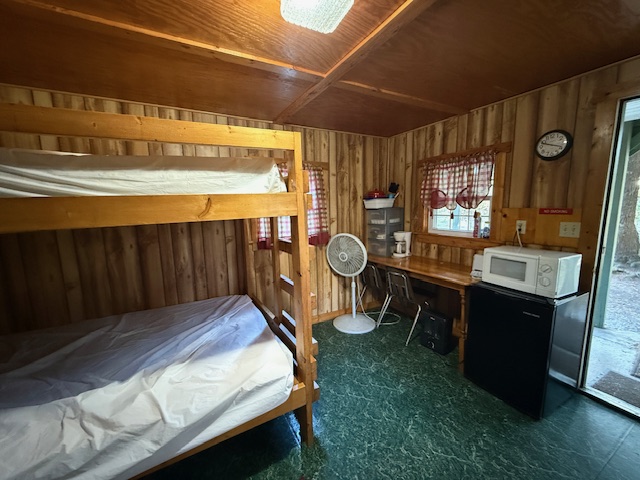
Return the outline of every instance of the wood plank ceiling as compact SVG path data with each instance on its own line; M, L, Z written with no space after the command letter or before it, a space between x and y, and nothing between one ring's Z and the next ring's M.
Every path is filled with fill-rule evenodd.
M329 36L286 23L279 14L279 0L140 0L128 2L117 0L4 0L0 6L0 83L5 83L207 111L271 121L382 136L389 136L440 120L640 54L640 1L634 0L357 0L341 25Z

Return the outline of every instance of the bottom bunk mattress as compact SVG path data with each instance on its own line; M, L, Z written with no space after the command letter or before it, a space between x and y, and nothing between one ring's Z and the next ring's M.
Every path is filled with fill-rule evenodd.
M82 322L57 328L0 337L0 476L4 479L44 478L128 478L149 469L274 408L286 401L293 387L293 356L273 334L259 311L248 296L229 296Z

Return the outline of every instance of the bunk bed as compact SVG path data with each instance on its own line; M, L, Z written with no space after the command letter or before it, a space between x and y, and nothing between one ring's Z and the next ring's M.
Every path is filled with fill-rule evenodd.
M104 404L104 398L120 398L114 383L129 391L129 383L143 384L147 391L162 374L167 410L160 409L159 417L189 417L178 404L194 402L186 411L198 411L192 421L178 422L178 428L157 427L158 417L149 420L155 425L126 431L131 416L154 409L148 406L159 401L153 394L151 403L138 404L139 392L122 402L135 408L126 415L119 410L115 417L123 415L124 435L143 442L116 446L107 440L116 428L100 431L100 422L87 439L74 437L72 442L90 444L88 459L65 459L59 470L31 469L29 475L99 478L125 478L145 475L286 413L294 411L299 422L302 442L313 443L312 403L319 398L314 354L318 351L311 334L311 301L306 216L307 202L299 133L66 109L0 103L0 132L91 138L222 146L284 152L290 162L287 191L272 185L262 193L230 193L194 192L163 194L151 192L125 194L87 190L75 196L38 191L26 195L13 191L0 197L0 235L11 233L224 220L243 220L247 294L224 297L98 319L3 337L0 346L0 386L21 394L5 395L0 405L0 429L22 435L43 435L39 428L53 428L56 413L72 418L61 402L83 396L94 393L105 410L120 408ZM229 401L208 411L199 409L208 397L198 397L203 387L199 382L194 391L172 378L170 372L184 370L184 364L164 354L170 351L189 363L196 357L208 365L224 351L233 352L215 371L229 369L237 384L230 391L220 390L220 385L213 386L223 399L234 399L256 389L267 396L250 398L247 412L228 417ZM271 217L273 288L257 288L254 273L250 218ZM276 225L278 216L291 216L291 242L280 242ZM290 279L280 271L280 252L289 256L293 274ZM146 346L141 357L126 349L135 342ZM256 372L239 375L237 368L254 364ZM35 410L44 414L42 421L28 424ZM183 395L169 389L170 384L178 383ZM211 372L193 374L199 379L212 376ZM46 393L38 391L38 383L47 384ZM219 343L219 338L232 337L231 343ZM117 358L100 356L109 349ZM168 347L170 341L177 341L180 348ZM15 437L29 443L34 437ZM78 368L78 363L88 364L90 369ZM234 164L243 164L244 159L233 159ZM102 411L99 418L108 419L109 415ZM48 161L38 156L36 164ZM153 429L156 436L145 436ZM19 158L12 167L19 167Z

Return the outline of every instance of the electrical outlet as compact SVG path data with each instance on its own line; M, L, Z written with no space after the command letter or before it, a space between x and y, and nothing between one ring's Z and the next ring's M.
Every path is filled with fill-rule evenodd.
M528 223L524 220L517 220L516 223L516 230L522 235L526 233L526 223Z
M580 234L580 230L581 224L580 222L560 222L560 227L559 236L569 238L579 238Z

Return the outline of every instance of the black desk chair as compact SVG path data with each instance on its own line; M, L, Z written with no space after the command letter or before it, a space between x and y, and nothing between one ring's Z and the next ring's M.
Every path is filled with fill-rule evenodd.
M383 304L376 323L376 329L380 326L383 317L391 300L385 280L386 276L384 270L371 263L367 263L361 275L361 280L364 286L360 296L361 305L365 293L368 289L373 294L374 298L381 300L384 298Z
M422 309L430 309L429 297L422 295L416 294L413 290L408 274L404 271L392 269L387 269L387 283L389 291L389 303L394 296L402 305L409 307L413 306L417 307L417 311L415 315L411 329L406 341L405 346L407 346L410 341Z

